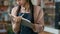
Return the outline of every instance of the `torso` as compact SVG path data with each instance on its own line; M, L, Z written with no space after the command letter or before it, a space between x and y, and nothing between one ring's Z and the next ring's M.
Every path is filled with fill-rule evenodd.
M21 11L19 11L18 16L22 16L20 15L24 14L22 17L31 21L31 16L32 18L30 10L28 11L27 12L23 6L21 9Z
M33 30L27 27L23 26L21 28L23 32L20 33L25 34L31 34L36 32L31 31ZM34 8L34 21L36 21L37 17L38 14L41 8L37 6L35 7ZM16 13L16 11L18 7L14 7L12 13L11 14L15 16L16 16L17 11ZM28 13L30 14L30 12L25 12ZM18 14L22 13L24 12L21 12ZM20 15L19 14L19 16L20 16Z
M32 32L34 31L30 28L23 25L21 25L21 30L20 34L38 34L34 32ZM22 16L20 15L24 14L22 17L31 21L32 17L31 15L31 11L26 11L25 13L25 10L20 10L22 11L18 13L18 16Z

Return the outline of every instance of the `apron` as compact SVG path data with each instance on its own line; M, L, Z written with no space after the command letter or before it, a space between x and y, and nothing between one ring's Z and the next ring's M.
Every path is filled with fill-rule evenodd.
M21 28L20 27L21 31L20 30L19 34L38 34L36 32L32 32L34 31L30 28L22 25L20 26ZM31 15L30 13L24 13L24 14L22 17L31 21L32 16ZM19 13L18 16L21 16L23 13Z

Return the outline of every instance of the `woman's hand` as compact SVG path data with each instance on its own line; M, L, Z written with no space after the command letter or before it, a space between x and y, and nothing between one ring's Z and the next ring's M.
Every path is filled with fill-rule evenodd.
M23 17L19 16L12 19L16 22L14 22L12 23L12 27L14 32L16 32L20 31L20 27L21 19Z
M33 31L39 33L43 31L44 29L44 28L42 25L38 24L33 24Z

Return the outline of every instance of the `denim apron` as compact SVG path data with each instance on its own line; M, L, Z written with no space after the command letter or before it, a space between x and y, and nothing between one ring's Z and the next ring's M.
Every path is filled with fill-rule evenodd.
M20 27L21 30L19 34L38 34L36 32L32 32L34 31L30 28L22 25L20 26L21 28ZM24 14L22 17L31 21L31 20L32 17L30 13L24 13ZM21 16L23 13L19 13L18 16Z

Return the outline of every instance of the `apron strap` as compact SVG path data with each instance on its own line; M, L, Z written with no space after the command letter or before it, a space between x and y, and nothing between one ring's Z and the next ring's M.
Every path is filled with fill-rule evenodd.
M31 15L32 17L31 22L34 23L34 6L32 5L30 9L31 9Z
M21 6L18 6L18 8L16 12L17 12L16 16L18 16L19 12L20 12Z

